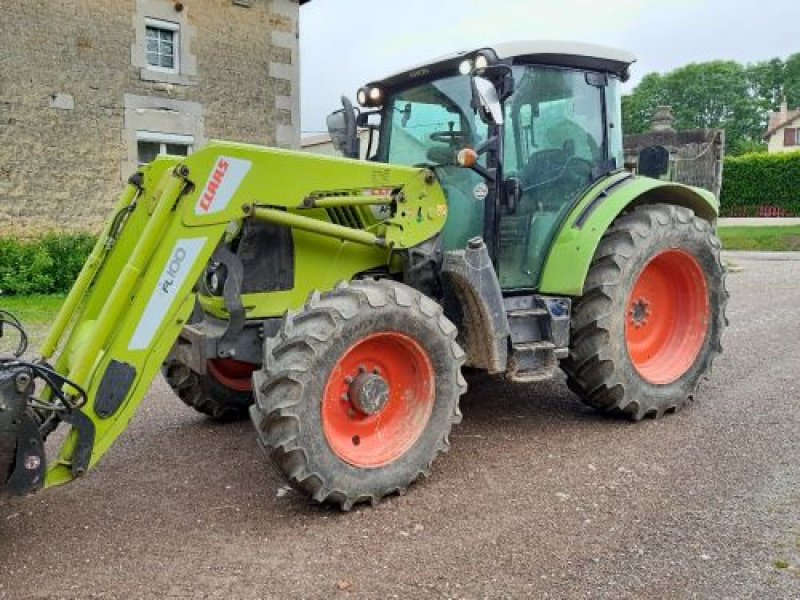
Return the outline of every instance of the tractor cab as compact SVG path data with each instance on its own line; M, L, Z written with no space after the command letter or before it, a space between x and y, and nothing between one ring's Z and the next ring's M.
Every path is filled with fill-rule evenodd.
M367 159L386 163L427 167L435 172L448 198L449 217L442 235L445 250L464 248L471 237L480 236L486 241L503 289L536 289L553 238L572 209L588 188L623 164L620 83L626 80L633 56L627 52L585 44L557 42L517 42L458 53L363 86L356 95L363 110L354 118L349 110L337 112L329 120L333 138L346 155L358 157L354 124L344 125L353 120L370 129Z

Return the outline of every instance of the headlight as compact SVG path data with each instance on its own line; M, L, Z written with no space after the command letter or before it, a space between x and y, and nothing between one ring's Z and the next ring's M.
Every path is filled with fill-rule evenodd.
M480 53L475 59L474 65L476 70L481 69L485 69L490 64L486 56Z
M459 65L459 72L463 75L469 75L472 71L473 65L472 60L468 59L464 59Z
M208 293L213 296L223 296L224 288L227 278L227 269L223 263L211 262L208 267L205 274L205 286Z
M368 97L366 88L361 87L357 93L357 99L358 103L362 106L366 106L367 104Z
M370 87L364 86L358 90L356 97L359 104L364 107L378 107L382 105L384 93L382 89L376 86Z

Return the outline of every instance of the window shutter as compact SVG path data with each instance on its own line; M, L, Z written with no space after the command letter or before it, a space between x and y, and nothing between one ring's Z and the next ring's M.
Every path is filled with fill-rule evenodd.
M784 145L785 147L797 145L797 130L794 128L784 128Z

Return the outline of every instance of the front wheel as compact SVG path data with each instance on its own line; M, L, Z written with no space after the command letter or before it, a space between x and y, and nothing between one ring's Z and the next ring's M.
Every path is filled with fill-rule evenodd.
M261 445L289 483L318 502L332 502L346 510L362 500L374 503L388 494L402 492L420 476L427 475L436 456L449 447L448 436L451 426L461 420L457 401L467 387L460 371L465 355L455 341L457 332L438 304L410 287L391 281L353 281L325 294L313 294L301 311L288 313L278 335L265 341L264 367L254 375L256 402L250 411Z
M636 420L680 409L692 398L702 377L710 371L713 359L721 350L720 338L726 323L724 312L728 296L724 283L724 270L720 258L720 243L711 225L685 207L658 204L640 206L618 218L607 231L598 247L585 283L584 294L574 305L569 356L561 363L570 387L585 403L602 411L623 413Z

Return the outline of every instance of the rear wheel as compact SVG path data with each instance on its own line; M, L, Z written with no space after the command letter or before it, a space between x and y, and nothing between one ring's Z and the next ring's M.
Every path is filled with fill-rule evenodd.
M253 402L252 381L252 374L259 366L249 363L228 359L220 359L207 361L207 371L205 375L198 374L179 361L171 360L164 365L163 370L166 380L181 400L187 405L219 422L227 422L244 419L248 414L248 409Z
M724 283L724 269L720 260L720 243L708 221L696 218L690 209L671 205L647 205L639 207L617 219L605 235L598 248L585 283L584 295L574 304L569 357L561 362L570 387L586 403L602 411L623 413L636 420L680 409L692 398L701 379L710 370L713 359L721 351L720 338L726 322L724 312L728 296Z
M460 371L465 355L455 340L457 332L437 303L405 285L389 281L361 281L341 285L332 292L312 295L301 311L287 314L279 335L266 341L264 366L254 377L256 401L250 412L262 447L293 486L320 502L331 502L347 510L360 501L376 502L388 494L404 491L415 479L428 474L434 458L449 447L448 436L452 424L459 422L458 398L467 388Z

